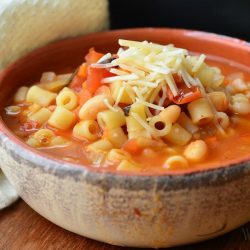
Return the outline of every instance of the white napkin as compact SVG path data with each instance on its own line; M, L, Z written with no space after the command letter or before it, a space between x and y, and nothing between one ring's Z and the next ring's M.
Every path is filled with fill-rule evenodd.
M8 64L14 61L35 48L40 47L50 42L61 38L70 37L102 30L107 29L109 25L108 0L0 0L0 68L4 68ZM18 196L8 181L4 177L0 169L0 209L4 208L16 200Z
M0 171L0 209L2 209L8 206L14 202L18 199L18 195L14 188L11 185L7 179L6 179L1 170Z

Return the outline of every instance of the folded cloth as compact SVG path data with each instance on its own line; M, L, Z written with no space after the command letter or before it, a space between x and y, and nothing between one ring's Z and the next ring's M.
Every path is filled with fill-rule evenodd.
M109 24L108 0L0 0L0 69L4 67L35 48L40 47L52 41L63 38L76 36L82 34L86 34L91 32L100 31L108 28ZM0 169L0 209L9 205L17 199L17 194L10 184L5 178Z
M0 42L1 46L0 53L0 68L28 52L49 42L60 38L69 37L92 32L104 30L108 27L108 0L0 0Z
M18 195L14 188L12 186L2 173L1 169L0 172L0 209L2 209L8 206L14 202L18 199Z

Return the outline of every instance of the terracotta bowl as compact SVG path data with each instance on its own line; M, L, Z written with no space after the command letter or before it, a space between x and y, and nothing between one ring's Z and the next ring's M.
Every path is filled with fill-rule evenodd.
M228 166L200 171L158 176L128 176L91 170L85 167L64 162L32 149L26 145L11 132L1 119L0 128L1 147L0 151L3 171L23 199L37 212L52 222L68 230L87 237L119 246L148 247L160 248L202 241L225 233L245 223L250 220L250 158L241 160ZM88 49L93 46L102 51L116 50L118 38L145 40L166 44L173 43L177 46L186 48L192 51L223 57L250 66L250 48L247 43L236 39L201 32L185 30L144 28L104 32L56 42L33 52L7 68L0 76L0 106L2 110L8 99L20 85L36 82L44 71L52 70L59 72L70 66L74 67L82 62Z

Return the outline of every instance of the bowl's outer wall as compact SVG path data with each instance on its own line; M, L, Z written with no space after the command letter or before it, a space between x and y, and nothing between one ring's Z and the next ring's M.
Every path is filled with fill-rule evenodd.
M92 172L86 169L55 161L32 152L14 137L10 135L4 124L0 124L1 153L4 172L24 200L39 213L58 225L69 230L91 238L118 245L146 247L164 247L194 242L210 238L228 231L250 220L250 166L249 162L223 168L197 173L175 176L161 176L157 177L137 176L125 176ZM165 29L140 29L136 30L116 31L108 33L91 35L61 42L50 45L31 54L10 67L0 77L0 104L3 109L8 98L18 86L31 83L38 80L41 73L50 70L61 71L68 67L75 67L83 61L84 55L89 47L93 46L102 51L117 50L117 38L148 40L161 43L173 43L177 46L184 47L193 51L225 57L246 65L250 63L250 48L242 41L199 32Z

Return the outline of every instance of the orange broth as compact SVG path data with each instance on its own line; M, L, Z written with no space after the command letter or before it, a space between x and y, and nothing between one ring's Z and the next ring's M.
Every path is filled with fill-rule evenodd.
M214 136L215 135L208 136L209 132L209 126L207 135L200 137L208 144L209 152L206 158L203 162L195 163L190 163L189 170L197 170L217 167L221 165L225 165L235 160L249 156L250 159L250 115L241 116L244 118L245 122L241 124L233 125L234 133L228 133L228 136L224 137ZM106 165L100 166L98 163L98 158L96 164L91 163L86 152L84 150L84 143L72 137L71 131L68 131L59 133L73 142L69 146L44 148L39 148L38 150L53 157L70 162L79 164L91 168L99 168L103 171L116 171L116 165ZM133 155L133 159L137 162L142 164L143 166L141 173L148 174L162 174L171 171L175 171L175 169L170 170L162 167L167 155L166 151L161 151L159 152L151 150L147 150L139 154ZM226 76L233 73L242 72L244 75L246 81L250 81L250 71L244 66L235 63L231 61L227 61L223 59L215 57L208 57L209 59L205 61L211 66L219 67L224 75ZM27 132L20 132L20 124L17 118L9 116L3 113L3 118L8 127L19 137L23 139L27 138ZM174 148L180 155L183 151L183 146L176 146L168 144L168 149Z

